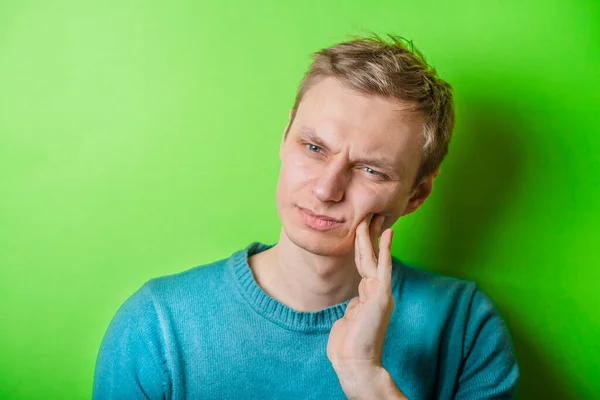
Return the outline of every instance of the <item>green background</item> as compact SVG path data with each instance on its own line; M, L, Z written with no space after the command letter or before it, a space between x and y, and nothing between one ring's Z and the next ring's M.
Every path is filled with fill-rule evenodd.
M430 200L416 213L398 221L393 255L432 270L474 280L497 303L511 330L521 369L521 399L600 399L600 274L598 229L600 213L600 4L594 1L358 1L330 2L240 1L0 1L0 11L0 399L89 399L95 360L103 334L118 307L148 279L224 258L254 241L277 242L280 226L275 206L275 191L279 168L278 149L296 89L314 51L363 32L396 33L411 39L456 91L458 121L454 139Z

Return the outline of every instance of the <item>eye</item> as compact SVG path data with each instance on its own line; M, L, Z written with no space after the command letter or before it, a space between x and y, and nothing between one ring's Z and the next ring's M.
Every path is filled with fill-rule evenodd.
M307 146L307 147L309 151L315 153L319 151L317 150L321 150L321 148L315 145L308 143L304 145Z
M379 178L383 180L387 179L387 177L386 175L372 169L368 167L364 167L363 170L364 170L370 175L372 175Z

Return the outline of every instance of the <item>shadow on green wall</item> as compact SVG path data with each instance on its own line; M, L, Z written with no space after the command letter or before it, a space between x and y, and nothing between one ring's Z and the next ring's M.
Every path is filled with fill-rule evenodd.
M426 239L417 241L424 246L419 252L422 259L427 260L427 265L435 266L437 272L457 277L469 279L469 272L463 268L494 255L487 254L495 223L510 211L512 202L520 193L523 168L527 168L527 149L521 140L528 130L527 123L519 116L526 112L499 100L477 97L472 97L463 102L459 115L463 116L456 133L460 138L451 149L443 169L444 181L437 190L433 216L435 227ZM510 310L497 303L499 309L505 318L511 334L521 373L519 388L520 398L527 399L555 398L560 399L576 399L573 389L574 383L565 381L559 367L550 363L544 349L536 345L536 336L544 333L527 331L526 325L510 317Z

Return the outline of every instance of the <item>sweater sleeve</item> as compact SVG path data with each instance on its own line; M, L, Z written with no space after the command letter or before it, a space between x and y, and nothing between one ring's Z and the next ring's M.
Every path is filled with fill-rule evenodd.
M167 390L169 383L164 350L164 343L159 320L155 309L149 281L137 291L121 306L112 320L102 341L96 363L92 398L96 400L115 399L163 399L167 397Z
M458 400L503 399L516 399L516 386L519 375L519 371L512 347L512 342L507 328L501 316L490 299L482 292L476 288L473 295L469 310L465 337L463 358L460 375L458 381L458 388L454 398Z

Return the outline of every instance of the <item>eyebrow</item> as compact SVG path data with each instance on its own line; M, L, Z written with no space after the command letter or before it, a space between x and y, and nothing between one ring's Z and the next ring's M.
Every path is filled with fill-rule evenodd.
M391 173L397 173L396 169L393 164L388 162L377 159L365 158L362 158L355 160L356 163L369 165L386 172ZM313 128L309 128L305 126L301 126L299 130L305 137L316 145L329 150L329 146L325 143L323 139L318 136L316 132Z
M329 146L325 143L323 139L319 137L314 129L303 126L300 129L301 133L309 140L315 144L319 146L324 148L329 149Z

